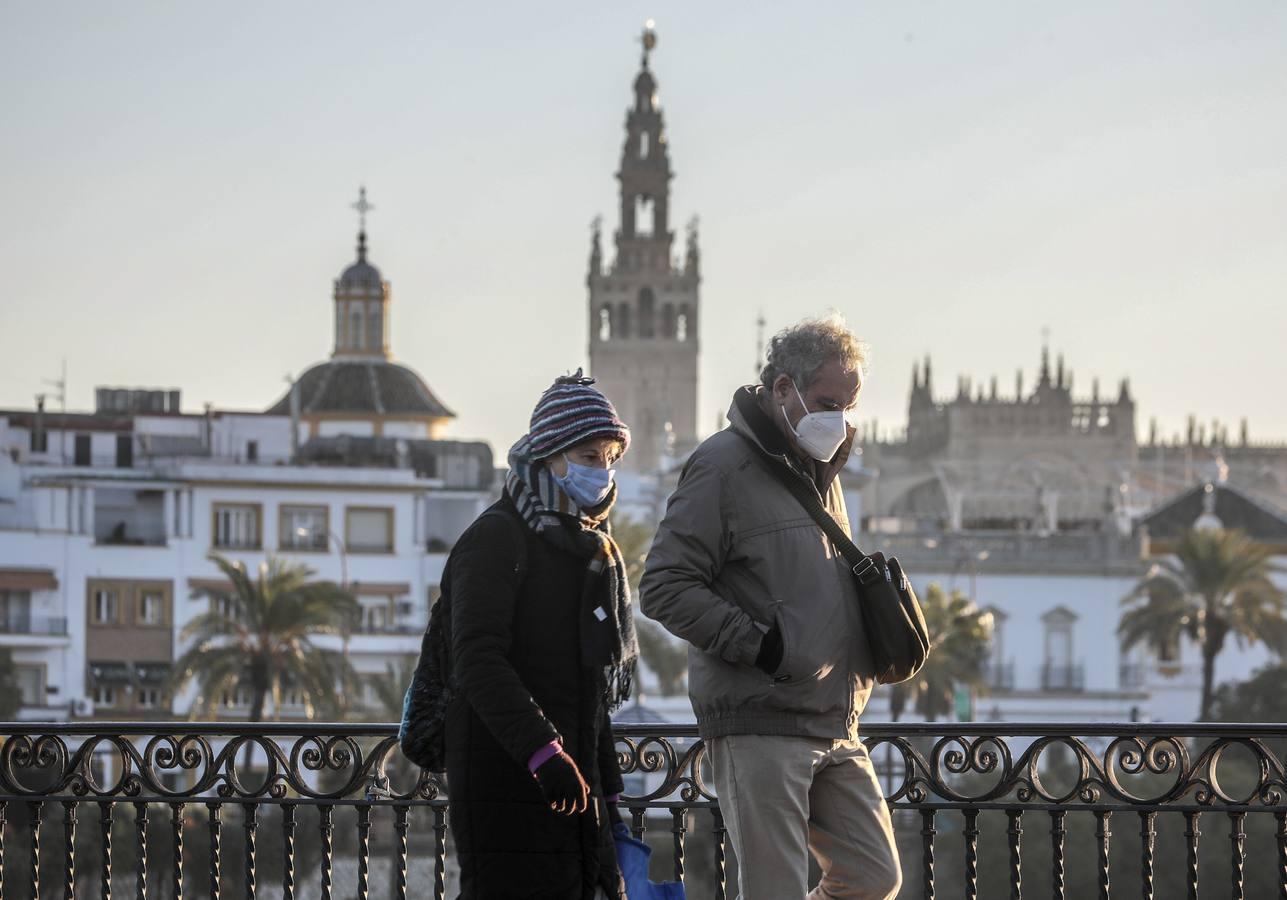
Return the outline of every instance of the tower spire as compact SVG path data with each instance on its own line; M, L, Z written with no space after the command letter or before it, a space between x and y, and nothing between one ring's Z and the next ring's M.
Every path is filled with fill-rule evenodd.
M649 21L637 39L642 46L640 65L633 78L632 101L628 107L616 178L619 195L619 224L612 234L615 252L597 273L593 247L589 285L590 329L590 367L604 394L610 397L623 417L633 425L632 451L625 465L633 471L651 472L671 464L672 455L685 453L697 444L697 380L700 322L700 253L697 220L689 222L683 255L676 259L670 213L671 166L668 141L651 60L657 41L653 23ZM650 385L647 392L637 390L642 381Z

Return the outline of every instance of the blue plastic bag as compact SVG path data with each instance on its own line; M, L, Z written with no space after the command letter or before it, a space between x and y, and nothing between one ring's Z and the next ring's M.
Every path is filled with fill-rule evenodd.
M656 883L649 880L649 864L651 849L647 844L631 836L629 828L623 823L614 826L613 833L619 866L626 885L628 900L686 900L683 882Z

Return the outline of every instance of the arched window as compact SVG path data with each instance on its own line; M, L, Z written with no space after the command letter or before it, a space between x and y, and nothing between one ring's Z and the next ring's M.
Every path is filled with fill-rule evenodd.
M645 287L640 290L638 300L638 337L643 338L655 338L656 320L655 297L651 288Z
M611 306L605 305L599 310L598 325L598 333L600 341L609 341L612 337L612 323Z
M635 225L636 235L640 237L649 237L653 235L655 224L655 205L651 197L640 194L635 197Z
M688 336L690 320L688 304L681 305L676 322L676 329L675 334L676 340L683 342L687 340Z
M645 131L640 134L639 143L639 159L648 159L650 147L650 137L649 132Z
M621 303L618 308L618 311L616 323L620 338L627 339L631 338L631 311L629 303Z
M674 306L670 302L662 305L661 316L661 336L666 339L675 339L676 322Z

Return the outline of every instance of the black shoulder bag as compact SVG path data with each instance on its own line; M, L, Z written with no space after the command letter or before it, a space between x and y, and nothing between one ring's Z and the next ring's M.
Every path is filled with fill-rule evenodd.
M928 657L930 646L926 623L917 598L898 560L892 557L887 560L880 552L867 555L862 552L823 505L816 489L775 460L767 460L768 466L775 476L797 499L845 559L856 580L863 623L876 669L875 678L880 684L894 684L909 680L920 670Z

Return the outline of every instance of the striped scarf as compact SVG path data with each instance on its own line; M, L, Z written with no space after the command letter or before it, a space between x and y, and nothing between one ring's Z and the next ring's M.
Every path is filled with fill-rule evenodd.
M510 449L506 490L527 526L548 543L588 560L581 602L581 662L603 679L601 700L610 712L621 706L630 697L638 652L629 587L623 556L610 534L607 516L616 499L616 484L604 502L592 510L583 510L561 488L543 460L533 459L531 435L526 435Z

